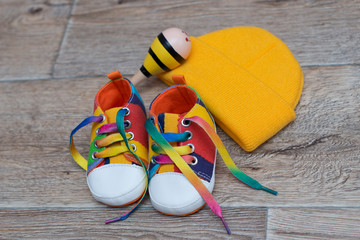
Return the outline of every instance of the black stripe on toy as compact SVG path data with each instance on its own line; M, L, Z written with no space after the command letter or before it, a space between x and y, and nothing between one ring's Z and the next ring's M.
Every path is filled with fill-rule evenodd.
M163 46L171 55L177 62L181 64L182 63L186 60L180 55L176 52L167 40L161 32L158 36L158 38L160 42Z
M169 71L170 69L162 62L161 61L156 55L151 48L150 48L148 52L154 60L159 66L160 67L165 71Z
M152 76L143 65L142 65L140 69L141 72L148 78Z

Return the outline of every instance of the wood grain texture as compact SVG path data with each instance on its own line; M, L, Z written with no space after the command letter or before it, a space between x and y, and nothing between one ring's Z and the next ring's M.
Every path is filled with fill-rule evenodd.
M360 71L358 67L346 66L338 67L317 67L305 68L305 85L301 101L296 110L298 116L296 120L252 153L246 153L232 140L219 129L220 136L235 162L243 171L267 186L280 191L276 197L261 191L252 190L234 178L220 158L217 164L216 181L214 196L223 207L271 207L276 206L299 207L360 207L360 136L360 85L358 78ZM106 78L78 78L21 82L2 82L0 86L3 92L0 96L0 115L2 138L0 138L0 158L1 164L0 173L0 207L37 207L41 206L56 207L98 207L103 205L93 200L87 187L85 174L72 159L68 151L69 133L83 119L92 114L93 100L98 89L106 82ZM152 78L137 88L148 106L151 101L166 85L156 78ZM86 155L88 150L90 127L79 132L75 137L75 142L80 152ZM151 202L147 199L142 206L149 207Z
M0 116L2 136L0 140L0 160L1 164L0 173L0 207L70 206L102 206L92 198L87 186L85 172L72 160L68 150L69 142L69 135L72 129L86 117L92 114L94 97L96 93L109 79L105 78L99 78L56 80L25 81L9 82L1 82L0 87L2 91L0 98ZM90 126L75 136L75 143L81 153L86 156L88 151L90 135ZM150 89L145 84L144 99L148 105L152 98L162 89L167 87L157 79ZM150 206L148 199L144 204Z
M315 240L344 239L352 240L355 239L359 239L360 235L360 209L269 209L268 230L268 239L284 240L317 239Z
M69 24L68 32L55 67L55 76L59 77L72 76L81 76L105 74L117 68L127 74L134 74L141 65L151 43L158 33L169 27L177 26L187 31L190 35L197 36L220 29L236 26L256 26L267 29L285 42L292 51L302 66L335 65L353 64L360 63L360 54L353 54L360 51L360 45L358 40L360 36L360 1L343 0L339 1L308 1L304 0L294 1L239 1L235 0L225 1L196 1L192 0L180 1L163 0L151 1L123 1L122 5L113 0L99 0L93 1L79 0Z
M195 214L185 217L174 217L161 214L152 209L149 210L139 209L129 218L126 221L105 225L103 221L107 218L111 218L119 215L119 211L113 208L99 209L26 209L22 210L8 209L4 209L0 210L0 239L9 239L234 239L253 240L265 238L266 224L266 209L247 209L231 208L224 211L228 224L232 231L232 235L228 236L219 219L211 213L210 209L205 209Z
M278 190L280 195L275 198L266 197L258 193L252 193L245 196L235 197L224 201L238 205L259 204L265 204L269 206L313 206L332 206L343 207L348 206L359 207L360 191L360 111L360 84L358 80L359 67L323 67L321 68L305 68L305 83L302 97L296 109L297 116L296 120L252 153L245 155L239 147L224 134L220 135L235 161L247 173L265 184ZM217 184L224 185L232 179L230 175L224 174L223 178L217 180ZM232 192L242 192L243 185L233 184ZM222 174L223 167L218 173ZM220 192L218 196L224 196Z
M6 0L0 0L0 80L25 79L32 79L47 78L52 75L52 69L64 32L70 12L72 1L68 0L36 1Z
M359 239L360 211L360 57L360 0L287 1L269 0L259 1L127 0L94 0L53 0L0 0L0 220L0 239L224 239ZM216 182L213 194L221 206L225 217L233 233L229 238L221 223L207 206L196 214L182 218L165 216L153 210L148 196L126 222L104 225L102 221L123 214L128 208L110 208L94 200L87 187L85 173L71 158L68 148L70 131L82 120L92 114L93 100L96 93L107 81L106 77L96 78L118 68L129 76L137 71L154 37L163 30L176 25L195 37L219 29L235 26L257 26L267 29L285 42L303 67L305 75L304 91L296 111L297 119L252 153L246 153L218 127L218 132L234 161L244 172L280 193L276 197L247 187L232 177L219 156L216 169ZM154 77L137 87L147 107L154 97L167 86ZM76 146L82 154L87 155L90 135L90 126L75 135Z

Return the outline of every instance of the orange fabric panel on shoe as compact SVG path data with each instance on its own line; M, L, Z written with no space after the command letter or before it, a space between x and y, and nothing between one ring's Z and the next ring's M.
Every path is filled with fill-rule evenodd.
M172 78L173 82L176 84L186 85L186 81L184 76L182 75L173 75Z
M110 73L106 76L111 80L113 80L122 78L122 73L121 75L120 71L116 70L116 71Z
M152 113L157 116L158 114L166 112L167 113L182 113L186 112L193 107L197 100L197 96L194 94L188 91L186 87L180 87L176 88L168 89L167 94L161 95L157 97L157 101L152 103L153 107L157 109L157 112Z
M131 87L129 82L125 80L121 81L117 80L119 81L111 81L98 91L98 92L95 99L95 106L101 106L102 110L105 111L112 108L124 106L129 100L131 95Z
M295 118L294 108L299 100L303 84L303 77L301 69L298 63L284 43L266 30L254 27L236 27L211 33L198 37L190 37L192 44L191 54L183 64L174 70L159 75L160 79L170 85L174 84L172 75L185 75L186 83L198 91L208 108L212 113L220 127L240 145L245 151L252 151L274 135Z

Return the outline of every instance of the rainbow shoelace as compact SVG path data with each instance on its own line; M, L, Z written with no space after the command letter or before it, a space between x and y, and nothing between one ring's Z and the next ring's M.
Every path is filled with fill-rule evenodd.
M189 181L196 189L213 212L216 215L220 218L226 229L228 234L232 234L224 219L220 206L199 178L189 166L192 162L194 158L189 155L192 151L191 147L187 145L175 147L171 146L170 142L179 142L188 140L189 136L189 132L179 133L160 133L150 117L145 123L145 127L149 134L156 144L151 146L153 151L159 155L155 156L153 160L156 164L151 170L149 174L150 178L153 177L160 165L161 164L174 163ZM235 164L231 158L221 140L212 127L205 121L202 118L194 116L186 119L200 126L207 134L213 142L226 165L232 174L241 181L251 187L258 190L263 190L272 194L277 195L277 192L263 186L257 181L243 173Z
M104 120L104 116L93 116L89 117L84 120L71 132L70 139L70 152L73 158L82 168L86 170L90 170L94 168L107 158L119 155L124 153L129 152L136 158L143 168L146 174L146 188L142 196L137 202L130 210L119 217L105 221L106 224L113 222L124 220L135 210L137 206L141 203L145 196L147 191L149 180L148 173L147 169L145 165L138 155L134 152L133 148L128 141L132 139L133 136L130 134L125 132L125 126L127 123L124 118L128 111L126 108L122 108L117 112L116 119L116 123L110 123L102 125L97 131L97 135L100 138L95 141L95 149L90 149L91 152L93 152L93 158L95 161L88 166L88 161L76 150L73 139L74 134L80 129L91 123L97 122L99 123ZM122 140L125 144L125 146L110 146L116 142L122 142Z

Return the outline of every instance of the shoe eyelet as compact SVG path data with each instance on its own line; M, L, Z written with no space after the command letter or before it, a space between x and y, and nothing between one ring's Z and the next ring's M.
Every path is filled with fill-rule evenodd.
M124 122L125 124L123 125L127 124L126 125L125 129L129 129L131 126L131 122L129 120L125 120Z
M184 120L183 118L181 122L182 126L186 127L190 126L191 122L190 120L184 118Z
M155 160L155 156L154 154L151 158L151 163L153 164L157 164L157 161Z
M155 123L155 117L153 116L151 116L150 119L151 120L154 125Z
M191 163L189 164L192 165L197 165L198 163L198 158L194 156L193 155L193 159Z
M132 146L133 150L133 152L136 152L137 148L135 144L129 144Z
M150 148L153 149L154 147L158 147L159 145L155 142L152 143Z
M130 109L126 107L125 107L121 109L125 109L127 112L126 111L125 116L128 116L130 113Z
M193 136L192 132L188 130L184 132L188 132L189 134L189 136L187 140L190 140Z
M98 123L103 123L105 120L105 116L102 114L98 115L102 117L102 120Z
M99 127L96 131L96 135L99 136L100 134L99 133L99 129L100 129Z
M192 150L191 154L192 152L193 154L195 150L195 146L193 144L189 143L186 145L190 146L190 147Z
M92 159L94 160L98 160L101 158L96 158L95 155L96 154L99 152L95 151L92 153Z
M128 139L129 141L134 139L134 133L132 132L127 132L132 136Z
M98 141L96 141L94 142L94 146L96 149L100 149L100 148L97 144L96 142Z

